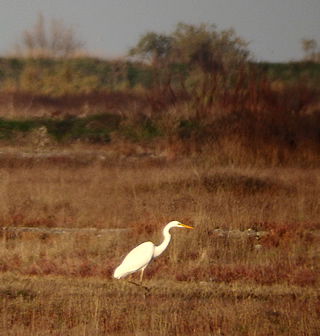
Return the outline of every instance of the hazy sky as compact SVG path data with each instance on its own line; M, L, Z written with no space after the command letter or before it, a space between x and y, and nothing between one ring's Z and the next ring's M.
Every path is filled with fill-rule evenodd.
M182 22L196 25L202 23L216 24L219 30L234 28L237 34L250 43L249 48L257 61L288 61L301 58L303 54L300 42L302 38L308 38L315 39L320 46L320 0L82 0L0 0L0 55L4 56L12 50L15 43L20 40L23 30L30 29L37 19L38 13L41 12L48 24L52 18L60 19L67 25L71 25L76 32L78 37L84 42L87 50L101 57L112 57L125 55L130 47L135 46L140 36L146 32L153 31L160 33L171 33L178 22Z

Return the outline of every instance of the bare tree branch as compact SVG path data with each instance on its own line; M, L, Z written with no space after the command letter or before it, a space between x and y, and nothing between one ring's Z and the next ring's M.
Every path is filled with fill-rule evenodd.
M46 30L46 24L42 13L39 13L37 20L34 25L30 30L25 30L22 35L21 42L22 45L17 45L16 49L20 51L24 55L28 57L34 57L41 56L58 58L59 57L69 57L80 51L85 44L77 38L74 29L64 24L61 20L53 19L51 21L50 27Z

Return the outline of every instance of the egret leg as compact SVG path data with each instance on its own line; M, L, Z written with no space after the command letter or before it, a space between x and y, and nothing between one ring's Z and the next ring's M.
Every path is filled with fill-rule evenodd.
M147 266L143 267L140 271L141 272L140 275L139 283L137 283L131 280L131 276L130 275L127 281L128 281L128 282L137 286L142 287L148 291L149 291L148 287L142 285L142 282L144 271L146 267Z
M141 283L137 283L133 281L128 279L127 282L136 286L144 288L146 291L149 291L149 288L145 286L144 287Z
M142 285L142 282L144 271L146 267L144 267L141 269L140 278L140 285Z

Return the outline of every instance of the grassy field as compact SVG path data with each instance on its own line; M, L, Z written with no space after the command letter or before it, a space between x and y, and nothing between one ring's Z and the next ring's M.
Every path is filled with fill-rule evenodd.
M318 335L320 328L320 204L320 169L314 168L217 165L215 157L201 155L175 158L146 156L116 157L104 152L92 149L84 152L69 152L65 155L30 155L2 154L0 174L0 219L2 227L0 249L0 335L314 335ZM129 250L144 240L161 241L161 228L172 219L194 226L195 230L172 230L173 239L167 251L146 269L144 282L150 291L111 278L113 270ZM105 229L126 229L112 231Z
M108 63L78 59L68 61L0 59L1 90L0 95L0 336L68 335L72 336L111 335L249 335L318 336L320 328L320 119L319 65L314 64L262 64L248 67L244 64L236 71L191 72L188 77L170 76L152 84L152 69L142 64ZM172 229L173 239L165 253L153 261L145 271L144 284L149 290L112 278L113 271L128 251L143 241L161 242L161 228L172 219L195 227L193 231Z

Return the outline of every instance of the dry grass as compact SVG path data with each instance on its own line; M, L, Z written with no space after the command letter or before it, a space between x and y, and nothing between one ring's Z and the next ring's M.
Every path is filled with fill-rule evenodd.
M318 202L320 190L319 169L281 168L251 168L217 167L212 164L210 157L206 160L199 158L187 158L168 162L164 160L148 158L131 161L124 159L114 160L104 157L99 161L89 156L87 160L82 156L81 160L53 157L34 160L30 159L20 165L11 161L1 168L1 220L4 226L95 227L99 228L135 226L136 221L140 226L147 223L157 230L170 218L177 218L199 225L203 224L230 229L246 229L254 223L274 222L285 223L298 222L313 223L318 221L320 211Z
M20 159L16 157L2 161L0 189L1 225L7 229L3 231L0 245L1 297L0 335L283 335L317 335L320 326L319 275L320 250L319 219L320 169L280 168L240 168L215 166L211 157L183 158L171 161L157 158L123 159L95 159L91 155L67 160L56 158ZM147 296L142 289L112 279L112 271L129 249L145 239L160 242L159 232L163 225L173 218L194 226L196 230L173 232L174 238L165 254L152 262L145 274L146 285L151 289ZM100 230L57 233L20 231L13 228L29 227L96 228ZM124 228L130 230L122 232L104 232L109 228Z
M208 283L190 283L171 281L151 281L152 290L147 296L140 288L96 278L85 279L58 277L20 277L10 274L1 275L1 292L2 298L1 335L168 335L303 335L316 335L319 325L317 321L319 308L316 290L311 288L294 288L286 286L259 286L238 283L231 285Z
M318 335L320 328L320 240L319 95L316 84L311 80L294 79L289 83L282 79L278 82L254 71L246 74L241 72L231 88L221 77L222 85L205 80L203 87L191 92L168 86L152 90L132 90L74 94L56 97L15 91L0 94L0 116L4 117L0 139L0 335L262 335ZM146 239L160 243L160 229L172 218L193 226L196 230L172 232L174 237L167 251L151 263L145 273L145 285L151 289L148 293L138 287L112 279L112 272L128 250ZM66 143L57 141L64 133L63 127L50 134L45 125L31 128L37 117L64 123L81 121L91 115L101 115L108 123L89 122L89 131L106 127L109 122L114 124L104 142L94 141L95 145L89 145L88 138L71 137ZM123 231L105 231L115 228Z

